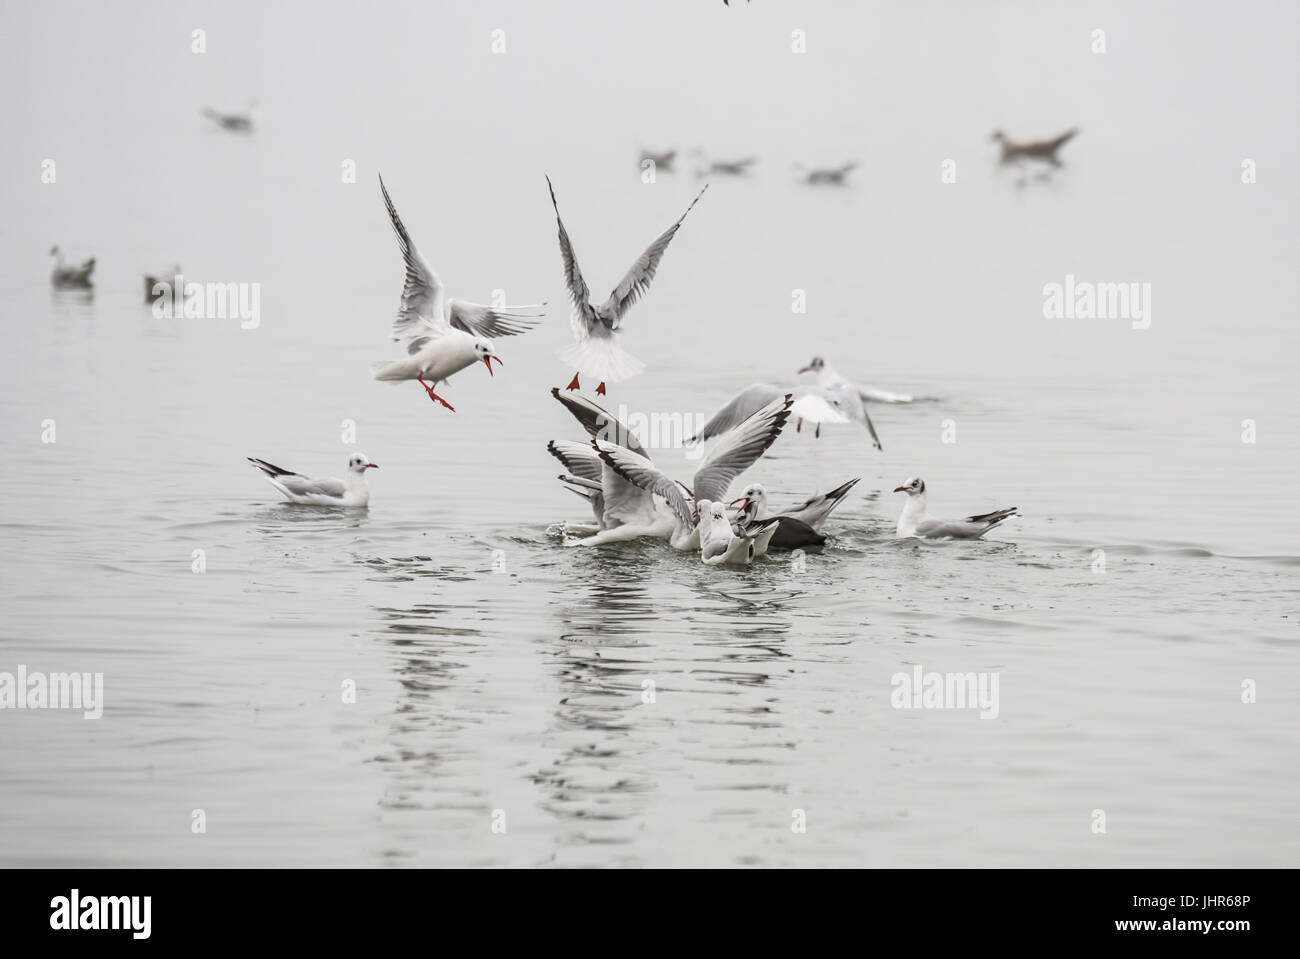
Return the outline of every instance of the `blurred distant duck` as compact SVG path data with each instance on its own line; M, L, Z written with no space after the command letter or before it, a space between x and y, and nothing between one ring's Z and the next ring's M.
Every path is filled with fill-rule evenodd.
M697 159L697 164L696 176L703 176L714 174L725 176L748 176L750 169L757 161L757 157L749 157L733 160L708 160L703 150L697 148L691 151L691 155Z
M643 148L640 155L640 161L642 165L648 160L657 168L666 171L671 171L673 162L677 154L677 150L669 150L661 152L654 152Z
M55 264L51 276L52 285L56 288L65 289L84 289L92 287L91 277L96 263L95 257L91 257L78 266L70 266L65 263L62 252L56 244L50 251L50 256L55 257Z
M1021 160L1035 160L1048 163L1055 167L1063 166L1055 154L1062 146L1078 134L1078 129L1072 129L1053 139L1033 142L1019 143L1011 140L1000 130L993 132L991 139L1001 145L1001 164L1011 164Z
M834 168L809 168L800 164L795 167L796 172L800 174L804 182L815 185L843 185L847 183L847 175L857 167L857 162L851 162L840 167Z
M143 274L145 303L153 303L163 293L155 293L155 288L160 284L164 284L170 292L182 273L181 265L176 265L169 271L162 271L155 275Z
M223 114L209 107L204 107L202 113L223 129L232 132L251 132L253 128L252 110L257 104L257 100L249 101L247 112L242 114L237 113Z

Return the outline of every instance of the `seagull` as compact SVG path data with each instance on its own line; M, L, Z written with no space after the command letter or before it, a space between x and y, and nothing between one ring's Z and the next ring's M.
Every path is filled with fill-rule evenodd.
M248 112L244 114L223 114L209 107L204 107L201 113L223 129L232 132L251 132L253 127L252 110L257 104L257 100L253 100L248 103Z
M777 521L773 519L757 522L752 529L741 531L734 529L722 504L702 499L698 504L700 516L699 531L701 558L707 565L749 565L756 557L766 553L767 546L777 528Z
M754 499L743 497L733 501L732 506L740 503L739 511L732 522L738 535L747 535L759 530L765 530L761 548L755 555L764 555L768 549L793 549L823 545L826 538L805 522L788 516L770 516L761 520L757 518L758 504Z
M369 495L364 476L365 469L379 467L362 454L356 453L349 458L347 479L328 478L315 479L286 470L258 458L246 457L250 463L265 474L265 478L291 502L295 504L367 508Z
M434 385L481 360L493 376L491 359L503 364L489 340L494 337L517 335L537 325L536 315L518 312L538 307L492 307L455 299L447 300L441 280L415 246L402 222L380 177L381 190L406 266L406 274L400 309L392 325L393 340L405 342L408 355L406 359L372 364L375 379L395 383L407 380L418 380L431 400L454 412L454 408L434 392Z
M795 170L802 174L803 181L808 184L817 185L845 185L847 181L847 175L859 165L855 162L850 162L840 167L834 168L808 168L802 165L796 165Z
M821 356L815 356L808 365L798 370L799 374L810 372L817 374L818 384L825 388L834 389L841 387L847 387L857 392L863 402L900 403L909 403L915 401L912 395L865 387L853 383L836 371Z
M691 155L699 160L696 175L701 177L711 174L726 176L748 176L751 168L757 161L757 157L749 157L733 160L720 160L708 161L704 152L697 148L691 151Z
M174 265L170 272L161 270L155 275L143 274L145 302L152 303L161 297L166 297L173 292L182 272L180 265ZM156 293L154 288L160 285L166 286L166 291Z
M656 152L642 148L640 155L640 161L643 165L648 159L658 170L671 171L673 162L677 154L677 150L669 150L661 152Z
M690 550L700 548L698 503L705 500L721 503L733 478L750 467L777 438L790 414L791 396L787 394L755 413L722 440L698 468L689 487L666 476L644 455L602 438L593 438L592 443L602 460L627 481L656 497L657 518L648 524L628 524L613 530L606 530L574 544L590 546L644 536L667 538L675 549Z
M807 545L821 545L825 539L818 533L828 517L861 478L855 478L827 493L814 496L776 516L768 509L766 488L760 483L752 483L742 491L742 495L730 504L740 510L737 520L740 525L747 526L773 518L780 520L780 527L772 541L773 548L795 548Z
M903 485L895 488L894 492L903 492L909 495L899 520L896 533L898 537L977 539L1007 519L1017 514L1017 507L1001 509L985 514L969 516L961 520L950 521L934 519L925 517L927 498L925 482L918 477L912 477Z
M873 424L858 393L846 385L833 388L811 385L791 387L781 387L765 383L753 383L734 396L710 418L699 432L685 441L690 446L728 431L780 396L787 393L794 397L791 411L796 419L796 432L800 432L804 419L816 425L815 436L819 438L821 425L827 423L846 423L852 421L861 422L869 432L876 450L882 448Z
M77 288L83 289L92 287L91 277L97 260L92 256L78 266L66 266L60 246L56 245L51 248L49 255L55 257L55 264L51 276L51 281L53 286L60 289Z
M560 351L560 357L577 371L566 389L580 389L579 375L585 373L601 380L595 393L605 395L605 382L616 382L636 375L644 370L644 364L623 350L618 341L624 318L633 305L645 294L656 272L660 260L681 224L707 188L707 183L679 219L653 242L639 257L602 305L592 306L588 287L582 275L568 235L560 216L553 186L546 177L557 219L559 240L566 284L573 306L570 322L577 344Z
M546 448L563 464L567 472L559 477L571 491L581 496L591 504L598 531L625 526L645 526L654 524L661 514L651 494L631 484L604 462L590 443L552 440ZM614 442L648 459L648 454L634 433L616 418L592 401L580 395L552 388L552 395L573 414L592 439L599 438Z
M1063 166L1056 156L1057 151L1078 133L1078 129L1072 129L1053 139L1033 142L1019 143L1009 140L1001 130L996 130L990 138L1001 145L1001 163L1005 165L1025 159L1042 161L1058 168Z

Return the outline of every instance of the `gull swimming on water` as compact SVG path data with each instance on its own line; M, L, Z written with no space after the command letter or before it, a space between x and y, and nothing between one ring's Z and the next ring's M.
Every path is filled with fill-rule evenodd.
M607 529L573 545L595 546L646 536L669 539L671 545L678 550L693 550L700 547L698 502L723 502L730 483L757 460L779 435L790 413L791 397L787 394L756 413L725 437L710 453L695 473L690 487L669 478L644 455L605 439L595 438L592 442L602 460L627 481L654 496L657 515L652 523L630 523L614 529Z
M176 265L169 271L159 271L156 275L143 274L145 303L152 303L160 297L166 297L171 293L182 272L180 265ZM156 293L154 288L161 284L166 286L166 291Z
M537 323L536 315L518 312L538 307L494 307L446 298L442 282L415 246L402 222L380 176L380 186L406 268L400 309L392 325L393 340L405 342L408 357L402 360L372 363L375 379L394 383L417 379L431 399L454 412L454 408L434 392L434 385L481 360L493 376L491 360L503 364L489 340L496 337L514 335L525 332Z
M765 531L755 555L764 555L768 549L795 549L824 544L826 538L807 524L799 520L781 516L770 516L763 520L757 519L757 505L753 500L741 497L730 505L742 504L732 522L738 535L748 535L759 529Z
M656 169L666 171L671 171L673 162L677 154L677 150L669 150L661 152L657 152L645 149L642 149L640 153L640 161L643 165L646 161L650 161Z
M740 510L735 520L740 527L748 529L758 522L774 519L780 523L771 541L772 548L789 549L822 544L826 539L819 532L828 517L861 478L855 478L827 493L816 495L775 516L768 506L766 488L760 483L752 483L742 491L742 495L730 504Z
M590 291L582 275L570 240L559 213L554 189L548 176L547 182L557 219L559 241L566 284L573 306L570 323L577 343L559 352L565 363L577 371L566 389L580 389L579 374L585 374L598 379L597 395L604 395L606 382L615 382L635 376L644 370L644 364L623 349L619 342L624 318L633 305L644 295L670 242L686 217L708 187L704 187L677 221L665 231L642 253L603 304L594 307L590 301Z
M250 100L248 106L248 112L243 114L235 113L225 114L205 106L202 111L203 115L225 130L233 132L251 132L253 127L252 110L258 105L256 100Z
M51 274L51 282L54 287L63 289L74 288L86 289L92 287L91 277L96 263L95 257L90 257L78 266L70 266L66 264L59 246L55 245L51 249L49 255L55 258L55 264Z
M845 185L847 181L847 175L859 165L855 162L850 162L840 167L832 168L808 168L801 164L795 166L795 171L801 174L804 183L815 185Z
M792 387L782 387L765 383L754 383L735 395L709 419L700 431L685 441L689 445L702 442L732 429L754 413L785 393L794 397L791 411L796 420L796 432L800 432L804 420L815 424L815 436L819 438L821 425L831 423L859 422L867 429L877 450L882 448L874 426L858 393L847 385L830 388L809 385Z
M749 565L757 557L766 554L768 544L777 528L777 519L759 521L744 529L733 528L721 503L703 500L698 503L700 517L699 528L701 558L707 565Z
M903 485L895 488L894 492L905 492L908 497L897 525L896 536L901 537L971 539L979 538L1007 519L1017 514L1017 508L1013 507L951 521L927 518L925 514L927 502L926 484L918 477L912 477Z
M840 374L820 356L815 356L808 365L798 370L799 375L810 371L816 375L820 386L831 389L847 387L857 392L864 402L899 403L910 403L915 399L912 395L865 387L852 382Z
M756 157L748 157L732 160L708 160L703 150L696 148L691 151L691 156L697 159L696 175L701 177L712 174L724 176L744 177L749 175L750 169L757 161Z
M348 462L348 472L345 479L330 478L314 479L279 467L259 458L247 457L248 461L264 474L264 478L291 502L296 504L350 507L364 507L368 505L369 495L364 476L365 470L379 467L362 454L356 453L351 456Z
M1019 143L1012 141L1000 130L995 131L990 138L1001 145L1001 163L1007 165L1023 160L1034 160L1047 163L1055 167L1063 166L1055 154L1066 143L1078 134L1078 129L1072 129L1057 137L1049 140Z

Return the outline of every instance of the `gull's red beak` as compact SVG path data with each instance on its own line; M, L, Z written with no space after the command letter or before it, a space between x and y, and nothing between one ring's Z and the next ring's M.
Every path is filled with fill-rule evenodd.
M367 468L380 468L377 466L379 465L372 462L368 462L366 465Z
M893 492L906 492L908 487L903 486L899 486L894 489Z
M803 374L803 373L811 371L811 366L805 366L798 371L798 374Z
M749 497L740 497L728 504L734 508L737 504L741 504L739 508L743 510L749 504Z
M491 365L491 360L496 359L498 363L503 365L501 358L492 354L486 354L483 358L483 360L488 369L490 374L494 376L493 369Z

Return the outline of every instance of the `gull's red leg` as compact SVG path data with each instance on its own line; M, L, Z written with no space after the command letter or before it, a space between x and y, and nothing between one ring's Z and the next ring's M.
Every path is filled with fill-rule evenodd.
M436 394L433 388L423 380L422 376L417 376L418 381L425 389L430 399L440 404L450 411L455 412L455 409L445 400Z
M815 438L819 438L820 436L820 423L818 423L815 432Z
M796 426L796 432L801 432L802 420L798 418Z
M605 382L601 381L596 390L597 395L606 395Z
M579 378L579 374L575 372L575 374L571 381L565 389L568 390L576 390L580 389Z

